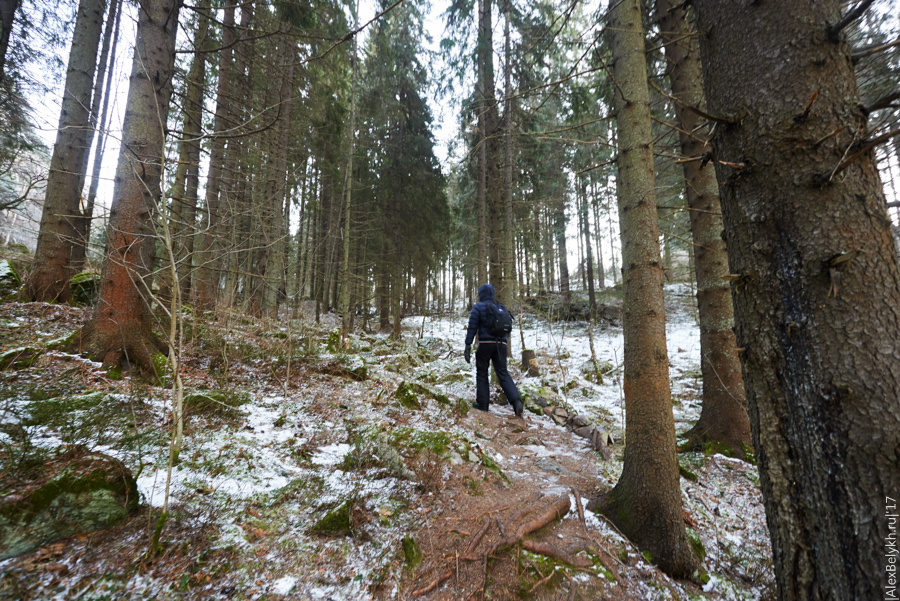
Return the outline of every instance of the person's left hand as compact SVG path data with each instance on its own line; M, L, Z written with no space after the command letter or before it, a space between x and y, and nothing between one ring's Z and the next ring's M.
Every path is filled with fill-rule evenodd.
M471 347L467 344L464 351L464 357L466 362L470 364L471 351Z

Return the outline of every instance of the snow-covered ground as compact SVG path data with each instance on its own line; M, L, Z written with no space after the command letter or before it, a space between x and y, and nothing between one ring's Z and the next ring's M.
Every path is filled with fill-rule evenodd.
M586 503L591 496L614 485L622 467L622 445L613 445L613 460L605 462L579 438L550 419L527 414L524 428L505 421L511 414L509 407L493 407L490 416L460 414L451 404L474 399L474 367L461 359L467 315L461 312L453 317L405 319L403 343L393 343L381 335L353 336L354 353L365 362L369 375L363 382L333 375L322 367L343 359L324 351L324 334L304 325L301 332L318 336L315 354L295 360L289 372L277 355L289 347L253 323L234 324L218 335L230 345L245 345L246 359L229 364L230 386L250 396L235 418L223 421L198 417L188 418L181 462L173 468L169 487L170 521L163 532L169 546L162 558L137 571L127 567L145 549L146 529L164 503L168 473L167 438L168 388L135 389L125 382L110 382L97 364L77 363L89 388L107 389L117 405L155 418L143 447L123 444L121 433L98 434L92 448L120 458L135 472L146 509L114 536L71 541L59 562L70 576L60 578L60 570L30 571L27 557L0 561L0 575L22 582L23 599L173 598L318 599L403 598L432 576L409 574L397 558L403 537L419 537L496 496L501 499L533 494L568 496L575 485ZM697 481L682 480L683 505L705 552L709 581L703 588L670 580L646 560L601 517L585 511L586 526L625 559L614 598L667 599L683 598L762 599L771 593L771 563L756 467L724 456L682 455L682 464L698 475ZM521 389L551 388L569 408L589 417L620 441L622 328L594 328L596 360L615 367L599 385L585 379L580 368L591 356L586 323L554 323L526 314L523 331L526 346L536 351L542 376L528 379L514 366L514 375ZM667 293L676 309L666 318L674 415L681 430L699 414L699 336L686 286L668 286ZM321 537L310 533L311 527L346 500L353 504L354 537ZM414 382L450 398L451 406L420 394L421 411L400 406L395 394L402 382ZM74 443L65 427L33 427L31 443L48 448ZM26 419L36 402L22 391L7 398L1 422ZM199 355L187 367L188 388L213 387L207 357ZM48 374L22 371L4 381L4 390L23 390ZM557 532L577 532L578 518L573 509L557 528ZM37 311L20 327L44 328ZM424 566L440 556L430 538ZM450 586L434 591L434 599L454 599ZM513 350L521 350L520 332L516 323ZM60 357L45 362L41 368L51 372ZM420 333L431 350L422 354ZM584 574L571 577L584 588ZM77 361L68 355L64 368Z

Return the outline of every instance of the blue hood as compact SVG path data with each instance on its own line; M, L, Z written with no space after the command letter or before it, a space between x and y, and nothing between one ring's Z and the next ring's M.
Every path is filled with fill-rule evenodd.
M493 286L489 283L485 283L479 287L478 291L479 301L482 302L490 302L495 300L495 290Z

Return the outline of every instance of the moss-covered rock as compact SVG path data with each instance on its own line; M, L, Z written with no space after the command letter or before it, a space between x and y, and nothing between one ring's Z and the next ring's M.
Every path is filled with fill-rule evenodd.
M13 265L8 260L4 259L0 261L0 298L9 296L16 292L21 286L21 280L17 271Z
M353 507L353 503L349 500L345 500L338 506L326 512L326 514L313 525L309 528L308 532L312 534L323 534L335 536L346 536L352 534L353 528L351 517Z
M0 560L20 554L45 543L78 533L110 527L127 517L138 506L138 493L135 479L126 467L118 460L100 453L92 453L79 449L60 457L34 472L39 477L24 484L20 481L1 487L9 491L0 501Z
M69 284L69 288L72 299L75 303L86 305L93 305L98 296L100 286L101 278L100 274L89 272L83 272L74 275L70 280Z
M0 370L9 368L16 369L22 369L32 366L40 356L40 351L33 347L19 347L0 354Z
M247 393L221 390L199 390L184 396L183 401L183 410L186 417L197 415L207 416L215 416L227 418L234 418L242 415L239 407L249 402L250 398Z
M395 393L395 395L401 405L406 408L411 410L418 411L423 408L415 388L415 384L403 381L398 387Z
M78 329L69 334L52 339L43 344L44 348L49 351L54 350L67 350L74 344L77 339L78 333Z
M609 362L587 360L580 367L580 371L584 378L593 383L602 385L604 382L604 376L610 373L614 370L614 366Z

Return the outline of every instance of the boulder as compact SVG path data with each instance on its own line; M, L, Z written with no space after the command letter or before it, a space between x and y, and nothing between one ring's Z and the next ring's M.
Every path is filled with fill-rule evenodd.
M0 483L4 495L0 501L0 560L15 556L52 541L79 533L111 527L129 516L138 505L138 491L134 477L121 461L100 453L89 452L81 447L59 457L35 471L35 477L26 481Z
M0 298L9 296L17 291L21 285L21 280L14 266L7 260L0 260Z
M416 342L419 349L423 349L435 357L439 357L444 354L448 353L451 349L450 344L442 339L434 337L423 337Z
M101 278L100 274L89 272L84 272L73 275L69 283L70 292L74 301L80 304L92 305L96 301L100 286Z
M585 379L596 384L604 384L603 376L613 371L615 367L609 362L587 360L580 367L580 371Z

